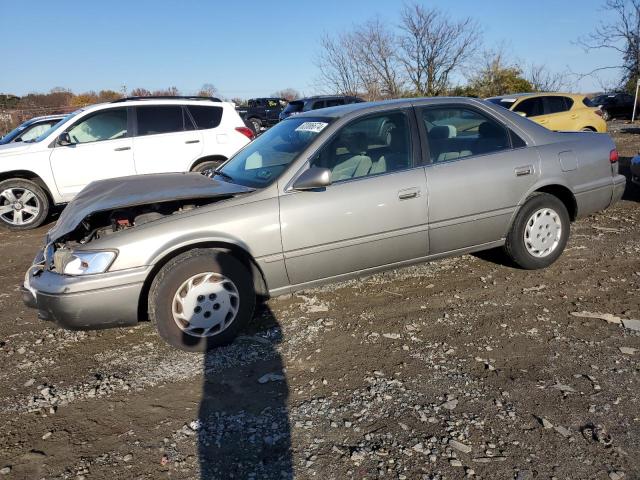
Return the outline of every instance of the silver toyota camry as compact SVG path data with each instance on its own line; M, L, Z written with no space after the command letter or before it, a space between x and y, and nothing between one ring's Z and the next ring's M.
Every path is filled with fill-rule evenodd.
M572 220L612 206L622 196L626 179L618 173L618 155L609 135L587 132L553 132L521 116L481 100L462 98L429 98L356 104L313 111L292 117L270 129L209 175L175 173L112 179L91 183L66 207L25 277L23 300L39 311L40 317L66 327L87 329L129 325L148 318L167 342L184 350L201 351L230 342L251 318L257 298L278 295L324 283L442 257L501 247L514 263L527 270L548 267L563 253Z

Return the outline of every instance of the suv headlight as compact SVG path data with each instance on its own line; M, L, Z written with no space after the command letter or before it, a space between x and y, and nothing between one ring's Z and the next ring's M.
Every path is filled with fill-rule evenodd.
M54 262L57 272L69 275L84 275L101 273L105 272L112 263L116 256L116 252L112 251L75 251L62 249L55 252L54 257Z

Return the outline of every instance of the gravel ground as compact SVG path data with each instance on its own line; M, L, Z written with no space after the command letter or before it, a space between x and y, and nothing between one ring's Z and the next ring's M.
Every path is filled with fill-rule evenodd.
M68 332L41 321L21 304L18 286L47 228L17 234L0 231L3 259L0 277L0 479L262 479L266 478L505 479L640 479L639 330L640 294L640 192L629 186L624 200L612 209L574 223L566 252L552 268L532 273L505 266L494 255L466 256L413 267L271 300L261 308L249 330L233 344L204 356L175 351L161 343L151 325L95 332ZM640 147L640 132L619 122L611 125L625 167Z

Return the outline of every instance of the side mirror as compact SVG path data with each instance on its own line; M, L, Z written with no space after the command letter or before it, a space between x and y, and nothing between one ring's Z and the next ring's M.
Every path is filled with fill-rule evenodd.
M293 185L293 189L302 191L307 190L311 190L325 187L331 184L331 172L329 169L325 168L312 167L302 173L294 183Z
M57 141L58 145L63 146L67 146L72 144L70 136L68 132L62 132L58 137Z
M520 111L516 111L514 112L523 117L527 117L527 114L524 112Z

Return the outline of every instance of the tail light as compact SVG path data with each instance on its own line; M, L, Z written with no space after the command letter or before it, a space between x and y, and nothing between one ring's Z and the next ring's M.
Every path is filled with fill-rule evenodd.
M250 128L246 127L236 127L236 129L235 130L244 135L250 140L253 140L255 136L253 132Z
M615 149L614 149L610 151L610 155L609 159L611 164L613 164L617 163L619 159L619 155L617 150Z
M594 110L594 113L599 116L602 117L603 115L602 109L598 108Z

